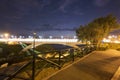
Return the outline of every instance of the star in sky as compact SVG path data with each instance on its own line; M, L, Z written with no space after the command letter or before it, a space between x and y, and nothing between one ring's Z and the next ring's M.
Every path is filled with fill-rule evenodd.
M120 21L120 0L0 0L0 33L5 32L9 32L15 34L30 34L34 31L40 34L41 35L75 35L75 29L81 25L86 24L94 19L98 17L105 16L109 14L112 14L116 16L118 21Z

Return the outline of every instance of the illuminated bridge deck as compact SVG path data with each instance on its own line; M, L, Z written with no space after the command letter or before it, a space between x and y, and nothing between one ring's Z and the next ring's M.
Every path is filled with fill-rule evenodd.
M94 52L90 54L85 57L84 57L80 60L74 63L69 66L68 66L63 69L62 69L54 74L45 79L46 80L111 80L111 79L117 70L120 65L120 52L115 50L108 50L106 51L94 51ZM120 80L120 79L114 79L116 80Z
M36 42L53 42L51 43L56 42L77 42L79 40L77 39L35 39ZM11 41L15 41L28 42L33 42L35 40L33 39L26 38L24 39L16 38L10 39L6 39L2 38L4 39L0 39L0 42L5 42L9 41L7 42Z

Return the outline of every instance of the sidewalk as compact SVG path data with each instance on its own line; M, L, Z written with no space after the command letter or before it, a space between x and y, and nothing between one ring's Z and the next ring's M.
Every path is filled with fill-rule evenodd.
M95 51L91 53L88 56L84 57L78 61L67 67L63 69L62 69L54 74L45 79L46 80L111 80L114 76L114 75L119 67L120 65L120 52L115 50L108 50L106 51Z

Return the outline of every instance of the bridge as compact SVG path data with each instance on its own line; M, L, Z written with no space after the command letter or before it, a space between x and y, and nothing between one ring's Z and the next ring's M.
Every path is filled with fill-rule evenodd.
M58 42L56 43L60 42L67 43L65 42L73 43L78 42L78 39L37 39L39 38L35 39L36 42L42 42L53 43ZM0 42L33 42L35 40L33 38L29 39L31 38L20 39L22 38L18 38L8 39L2 38L1 37Z
M11 44L11 42L19 42L30 43L32 44L28 46L21 51L27 51L25 50L29 49L33 47L33 43L35 40L35 47L36 47L43 44L60 44L69 46L77 48L79 46L75 46L81 43L77 41L79 40L77 39L37 39L39 38L35 39L31 38L32 39L27 38L23 39L19 38L7 39L3 39L5 38L1 39L0 38L0 42L5 42L9 44Z

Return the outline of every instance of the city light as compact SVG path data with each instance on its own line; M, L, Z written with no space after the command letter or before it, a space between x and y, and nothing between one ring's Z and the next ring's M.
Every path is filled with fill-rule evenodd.
M53 36L48 36L48 38L46 38L43 36L38 35L37 37L36 33L33 33L34 36L35 34L36 42L46 42L51 43L52 41L52 43L56 42L54 43L59 42L78 42L78 40L77 36L73 36L72 38L68 38L62 35L57 37L57 38ZM0 37L0 42L4 42L8 43L8 42L12 43L15 42L15 43L20 41L23 42L32 42L34 39L34 37L30 35L26 36L21 35L15 36L16 35L11 35L8 33L3 33L5 34L1 34ZM116 35L110 35L105 38L103 38L102 42L107 43L120 43L120 37Z
M9 37L9 33L4 33L5 38L8 38Z
M9 33L4 33L4 36L6 40L5 39L6 43L7 44L8 44L9 38Z

